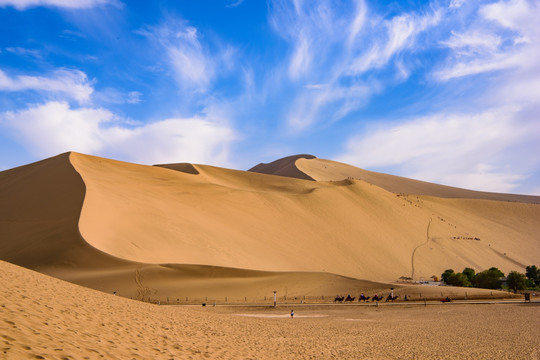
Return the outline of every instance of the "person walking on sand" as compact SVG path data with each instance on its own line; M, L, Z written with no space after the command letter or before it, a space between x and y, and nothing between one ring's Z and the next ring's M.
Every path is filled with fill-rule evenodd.
M291 318L295 317L294 316L294 312L292 309L290 314Z

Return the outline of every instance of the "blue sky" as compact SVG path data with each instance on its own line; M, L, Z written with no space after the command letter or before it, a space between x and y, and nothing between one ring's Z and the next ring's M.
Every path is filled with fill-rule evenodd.
M0 169L11 168L71 150L104 157L145 164L189 162L243 169L288 155L306 153L376 171L477 190L540 194L540 3L531 0L487 1L448 0L440 1L205 0L191 1L52 0L0 0Z

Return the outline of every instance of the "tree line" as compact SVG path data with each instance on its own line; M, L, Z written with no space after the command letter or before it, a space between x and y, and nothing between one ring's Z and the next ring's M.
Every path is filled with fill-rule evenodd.
M494 266L487 270L477 273L471 268L467 267L461 272L456 272L452 269L447 269L441 274L441 278L444 283L453 286L472 287L492 289L496 289L507 288L514 291L529 289L530 290L536 290L540 289L540 269L534 265L526 266L526 273L524 274L516 271L512 271L505 277L504 273ZM506 284L502 285L505 279Z

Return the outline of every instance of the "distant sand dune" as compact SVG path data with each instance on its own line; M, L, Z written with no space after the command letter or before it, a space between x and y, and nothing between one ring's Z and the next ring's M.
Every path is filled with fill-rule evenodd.
M311 155L296 155L280 159L268 164L260 164L248 170L254 172L319 181L341 181L347 179L353 179L362 180L397 194L420 195L448 198L465 198L532 203L540 204L540 196L518 195L475 191L437 184L369 171L346 164L324 159L319 159Z

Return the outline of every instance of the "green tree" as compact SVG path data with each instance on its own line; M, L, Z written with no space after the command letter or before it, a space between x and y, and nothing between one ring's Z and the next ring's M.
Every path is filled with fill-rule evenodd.
M446 283L448 283L448 279L450 275L454 273L454 270L452 269L446 269L441 275L442 280Z
M534 265L531 265L526 267L526 276L533 284L533 286L540 286L540 269Z
M475 275L475 270L471 268L467 267L461 272L468 278L468 279L471 284L472 282L472 281Z
M481 272L477 274L473 279L473 284L475 287L493 289L497 289L501 287L501 279L504 275L498 268L494 267L489 269Z
M453 273L449 275L447 280L446 283L453 286L463 286L461 287L471 286L471 284L468 278L465 274L461 273Z
M525 275L516 271L512 271L508 274L507 279L507 283L508 287L514 291L516 294L518 290L522 290L525 289L526 283L526 279Z

